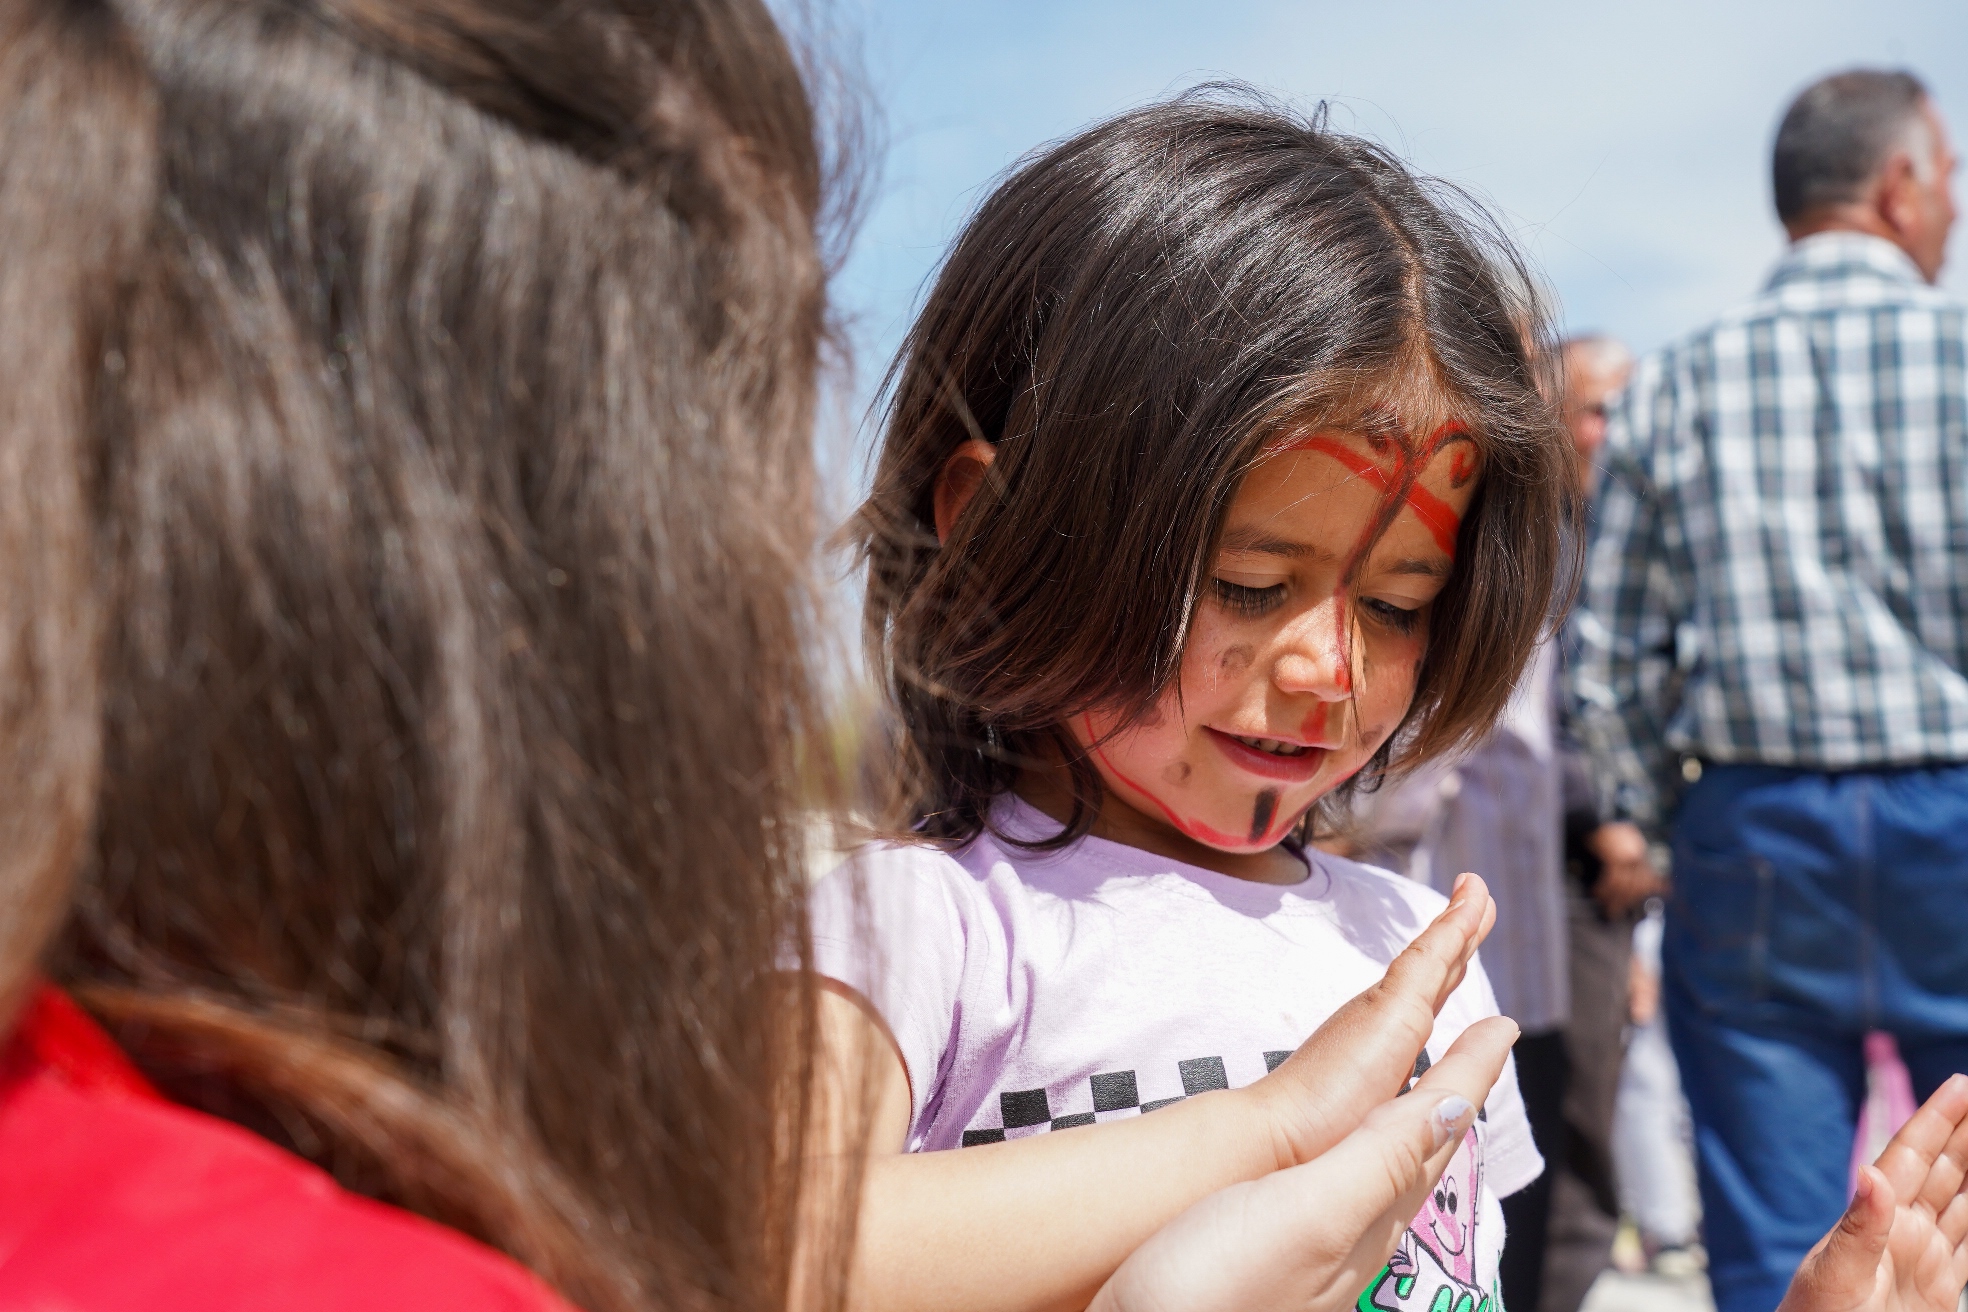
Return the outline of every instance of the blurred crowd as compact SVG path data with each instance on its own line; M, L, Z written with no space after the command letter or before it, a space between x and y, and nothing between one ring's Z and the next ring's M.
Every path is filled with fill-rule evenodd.
M1773 193L1791 245L1754 300L1641 361L1612 335L1579 335L1559 343L1552 384L1578 456L1581 571L1502 722L1480 747L1362 798L1339 846L1446 890L1461 870L1480 871L1497 893L1498 923L1484 954L1501 1009L1522 1027L1515 1058L1535 1136L1552 1170L1506 1204L1505 1304L1522 1312L1574 1312L1608 1266L1683 1275L1708 1265L1722 1312L1769 1312L1803 1253L1845 1204L1856 1164L1952 1071L1967 1069L1968 791L1968 598L1940 554L1968 531L1960 431L1963 307L1935 289L1953 216L1949 135L1921 83L1907 73L1851 70L1810 85L1784 113L1771 156Z

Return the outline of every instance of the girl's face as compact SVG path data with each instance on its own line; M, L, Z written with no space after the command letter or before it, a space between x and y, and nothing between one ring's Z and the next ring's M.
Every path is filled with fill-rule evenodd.
M1112 836L1182 857L1192 843L1217 853L1252 854L1272 849L1320 797L1362 768L1399 724L1409 707L1428 637L1431 605L1451 575L1458 527L1475 491L1477 449L1458 425L1446 424L1428 434L1378 438L1328 431L1272 443L1234 498L1184 653L1178 682L1141 723L1117 733L1120 716L1096 711L1073 718L1069 728L1091 753L1108 791L1099 828ZM1195 852L1194 864L1222 864Z

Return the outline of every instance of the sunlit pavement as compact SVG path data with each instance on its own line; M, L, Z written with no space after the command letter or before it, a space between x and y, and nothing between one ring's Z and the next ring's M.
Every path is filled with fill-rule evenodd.
M1629 1275L1610 1269L1597 1279L1588 1294L1580 1312L1713 1312L1713 1302L1705 1275L1665 1276L1646 1273Z

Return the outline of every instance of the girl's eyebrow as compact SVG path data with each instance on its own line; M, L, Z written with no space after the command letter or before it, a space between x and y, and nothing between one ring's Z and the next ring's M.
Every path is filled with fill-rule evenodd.
M1335 553L1315 545L1266 534L1255 528L1233 528L1225 531L1220 548L1223 552L1245 552L1276 556L1294 560L1303 559L1334 561L1338 559ZM1452 574L1452 562L1448 560L1407 557L1389 563L1385 568L1386 573L1397 575L1417 575L1446 580Z
M1335 553L1312 544L1266 534L1256 528L1232 528L1225 531L1219 549L1226 551L1250 552L1294 559L1336 560Z

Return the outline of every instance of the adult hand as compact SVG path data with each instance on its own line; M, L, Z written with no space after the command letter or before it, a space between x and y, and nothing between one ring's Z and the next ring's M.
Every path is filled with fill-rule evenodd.
M1381 1104L1335 1146L1314 1161L1215 1193L1187 1210L1136 1250L1101 1289L1089 1312L1258 1312L1349 1307L1385 1263L1443 1171L1498 1076L1518 1033L1515 1023L1496 1016L1471 1025L1407 1095Z
M1871 1166L1862 1167L1852 1203L1838 1224L1806 1255L1778 1312L1955 1312L1968 1273L1968 1196L1962 1189L1968 1170L1968 1075L1954 1074L1912 1117Z
M1642 831L1631 822L1602 823L1587 836L1586 845L1601 862L1601 872L1591 892L1609 917L1620 918L1650 897L1665 893L1667 884L1653 867L1648 843Z

